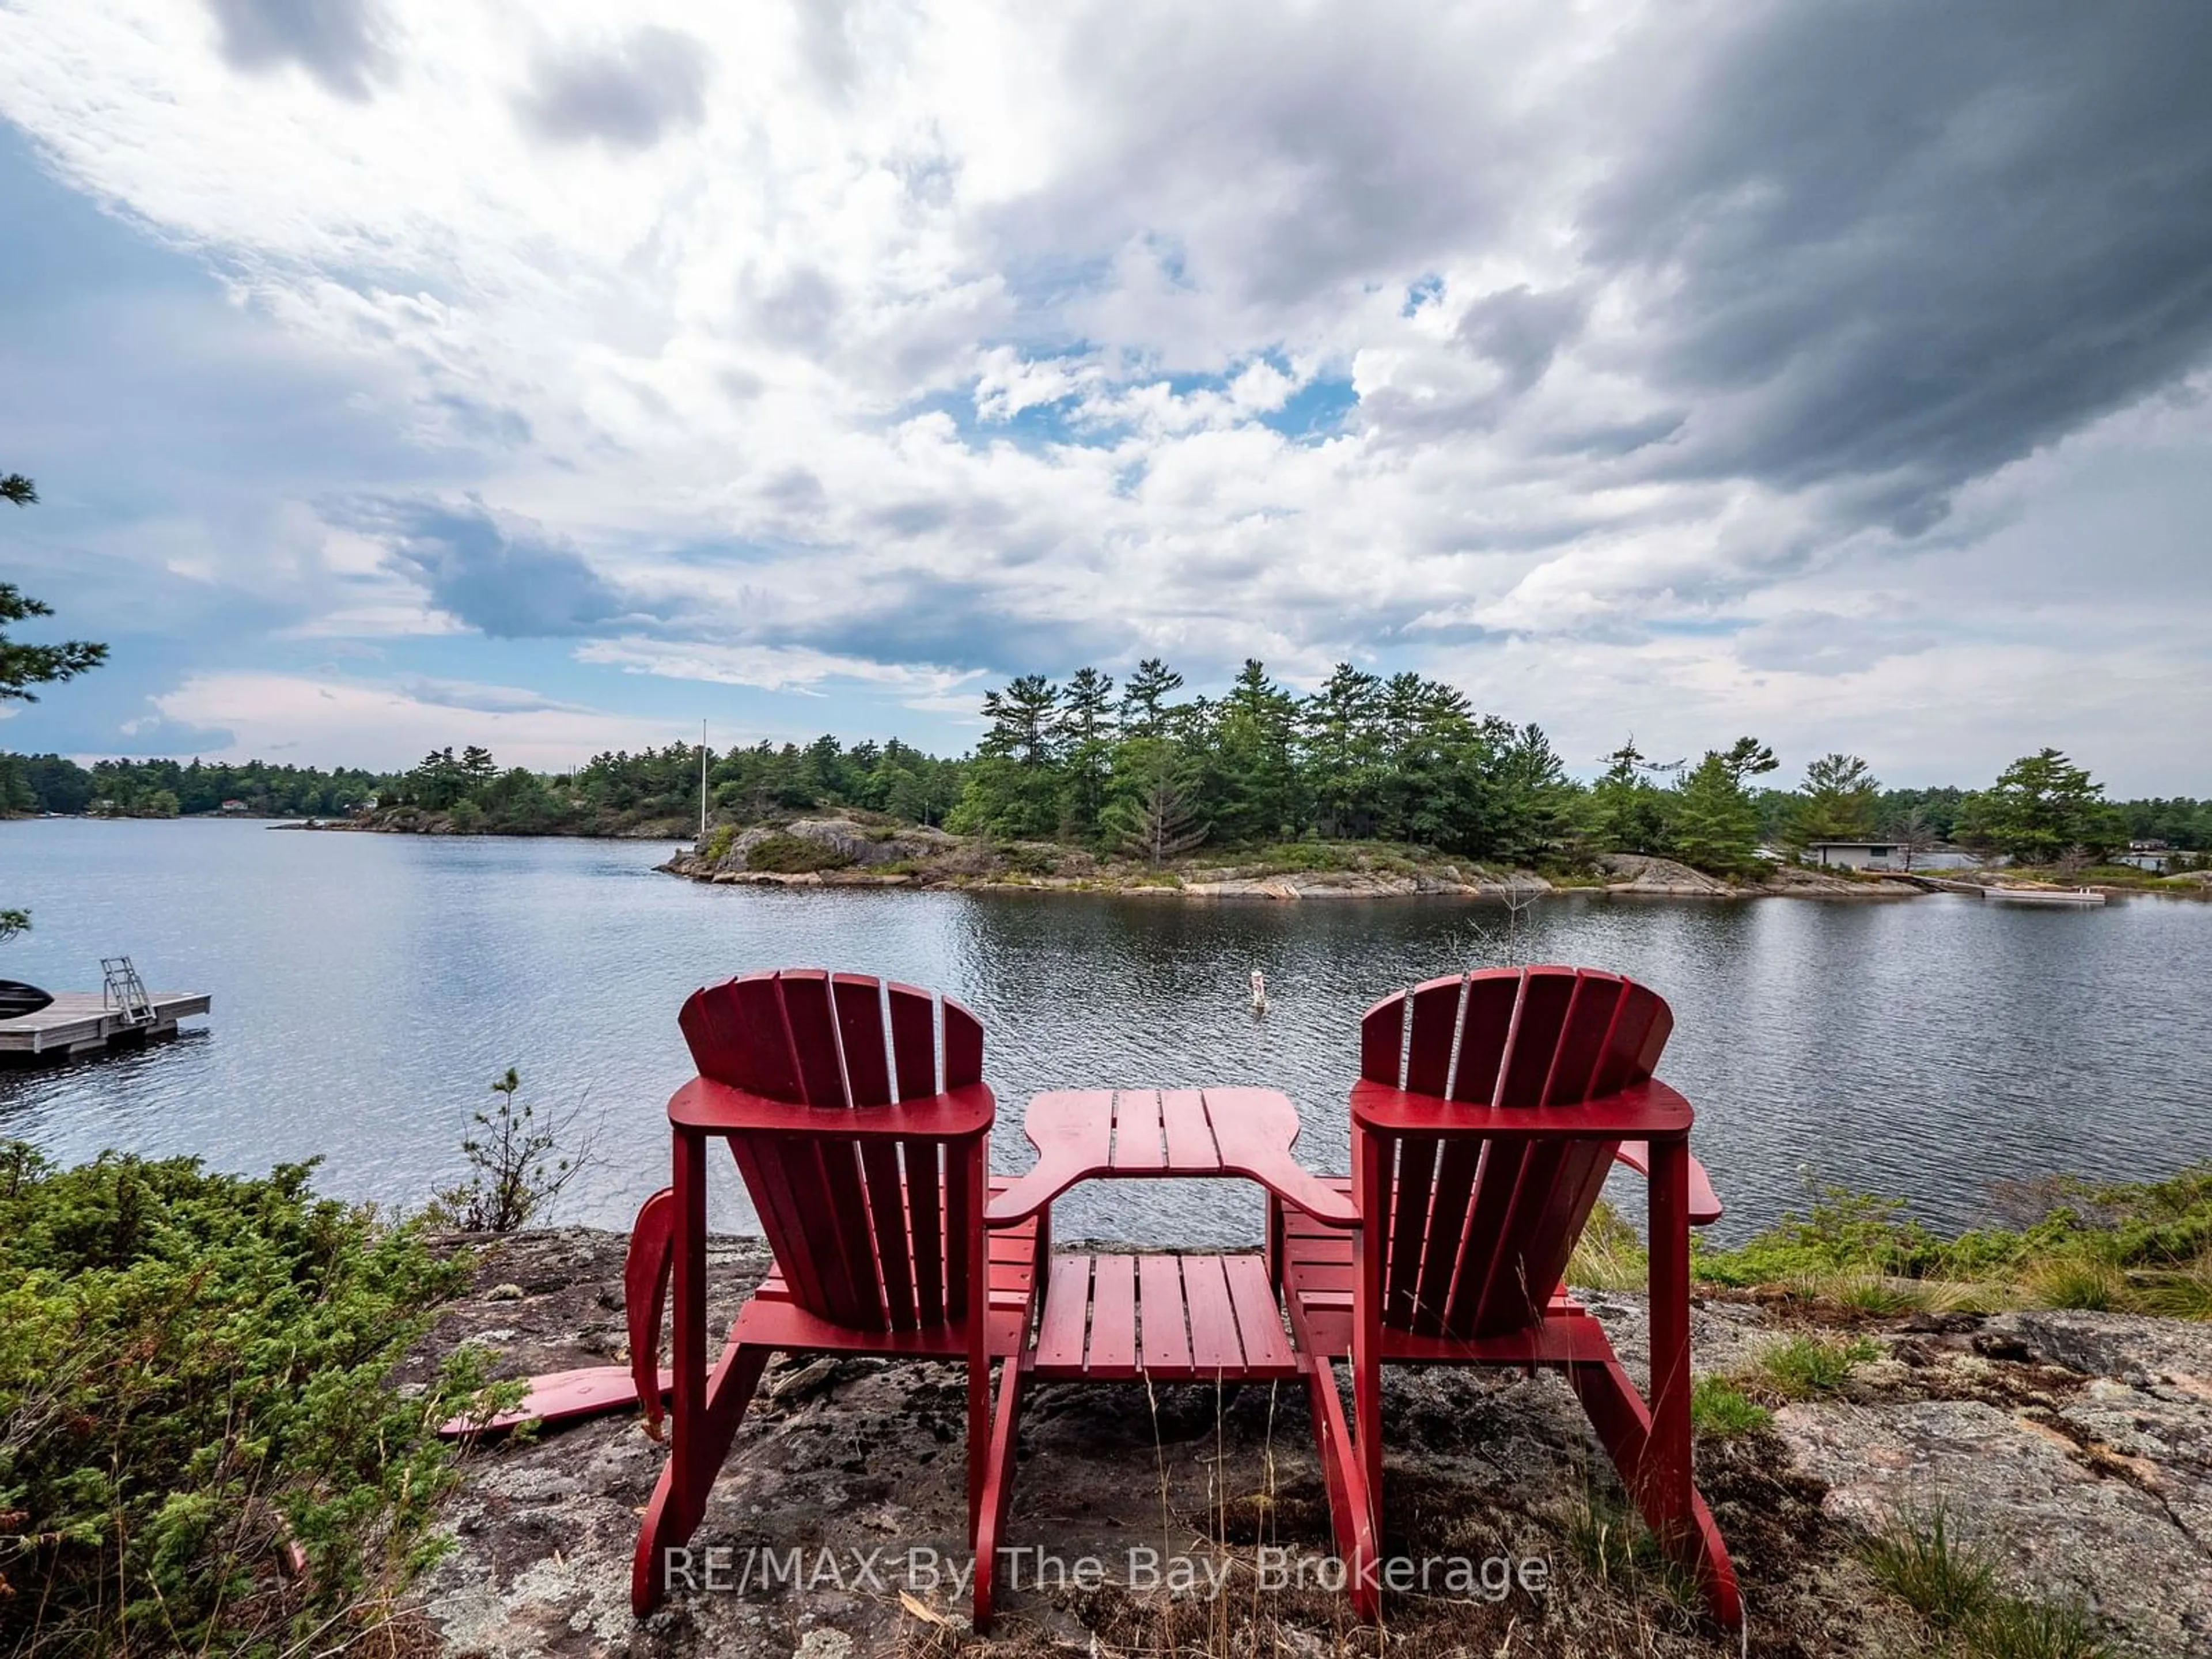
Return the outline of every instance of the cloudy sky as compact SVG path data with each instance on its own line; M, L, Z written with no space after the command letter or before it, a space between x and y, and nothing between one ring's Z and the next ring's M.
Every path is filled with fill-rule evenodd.
M539 767L711 727L716 744L834 731L965 749L979 690L1010 674L1165 656L1205 688L1249 655L1307 687L1338 659L1452 678L1486 709L1544 723L1578 770L1627 734L1670 758L1755 732L1796 767L1825 749L1859 750L1892 782L1980 781L2022 750L2058 743L2126 793L2212 793L2212 6L2171 3L1345 5L1083 0L1041 7L772 0L730 6L362 0L0 0L0 469L33 475L44 504L0 520L0 570L113 648L112 665L0 721L7 748L393 763L469 740Z

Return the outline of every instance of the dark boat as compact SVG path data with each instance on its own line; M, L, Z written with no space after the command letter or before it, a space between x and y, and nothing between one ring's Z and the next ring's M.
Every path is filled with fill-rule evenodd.
M53 1002L52 994L40 988L18 981L0 980L0 1020L26 1016L38 1012Z

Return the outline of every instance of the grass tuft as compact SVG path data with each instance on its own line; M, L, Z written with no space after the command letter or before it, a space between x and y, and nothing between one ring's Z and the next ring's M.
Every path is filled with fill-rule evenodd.
M1694 1618L1704 1605L1702 1589L1694 1572L1666 1555L1655 1537L1635 1513L1585 1487L1567 1521L1567 1541L1570 1553L1589 1578L1601 1586L1626 1593L1653 1592L1677 1615Z
M1720 1376L1700 1376L1693 1383L1691 1410L1694 1432L1700 1437L1720 1439L1755 1432L1771 1425L1771 1413L1748 1398L1733 1383Z
M1856 1367L1880 1357L1880 1346L1867 1338L1844 1340L1801 1334L1770 1346L1756 1357L1760 1380L1777 1395L1787 1400L1804 1400L1837 1391Z
M2087 1612L2077 1602L2046 1603L2001 1595L1983 1612L1968 1634L1969 1650L1978 1659L2103 1659L2109 1650Z
M1924 1515L1911 1510L1899 1510L1863 1547L1864 1559L1876 1579L1940 1631L1954 1630L1975 1621L1990 1607L1996 1595L1993 1565L1979 1549L1957 1541L1950 1533L1946 1509L1940 1503Z
M1863 1313L1887 1317L1917 1310L1921 1299L1905 1283L1879 1277L1847 1277L1836 1283L1830 1292L1839 1305Z
M2208 1252L2185 1267L2174 1271L2146 1275L2140 1297L2146 1310L2164 1317L2212 1322L2212 1252Z
M2034 1304L2042 1308L2107 1311L2129 1310L2136 1305L2136 1298L2125 1272L2114 1263L2083 1252L2066 1252L2033 1264L2023 1278L2023 1288Z
M1862 1545L1863 1556L1875 1577L1950 1641L1942 1650L1960 1659L2103 1659L2109 1650L2093 1619L2078 1602L2048 1602L2007 1594L1998 1588L1993 1561L1984 1549L1959 1540L1949 1529L1946 1510L1940 1504L1924 1514L1902 1509Z

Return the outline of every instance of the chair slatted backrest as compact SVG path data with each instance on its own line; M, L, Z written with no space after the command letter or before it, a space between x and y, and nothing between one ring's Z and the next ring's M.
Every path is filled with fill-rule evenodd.
M793 1298L811 1312L854 1328L909 1330L962 1319L971 1300L966 1243L983 1199L952 1143L927 1137L860 1140L823 1136L819 1117L793 1115L808 1134L749 1132L728 1137L741 1173ZM859 1111L981 1083L983 1033L974 1015L957 1003L910 986L857 975L792 969L750 974L694 993L678 1018L701 1076L797 1108Z
M1522 1328L1536 1317L1559 1282L1603 1183L1619 1142L1556 1140L1529 1144L1490 1139L1369 1133L1360 1156L1383 1160L1389 1213L1368 1218L1369 1249L1381 1252L1384 1323L1425 1335L1481 1336ZM1362 1019L1362 1077L1415 1093L1504 1109L1570 1106L1604 1097L1650 1079L1673 1026L1668 1005L1650 989L1611 974L1559 967L1491 969L1429 981L1378 1002Z

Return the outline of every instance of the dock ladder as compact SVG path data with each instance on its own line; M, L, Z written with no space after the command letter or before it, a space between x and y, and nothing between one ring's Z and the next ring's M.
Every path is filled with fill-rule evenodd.
M104 975L103 1006L116 1012L123 1025L136 1026L152 1023L155 1015L148 993L131 958L126 956L100 959Z

